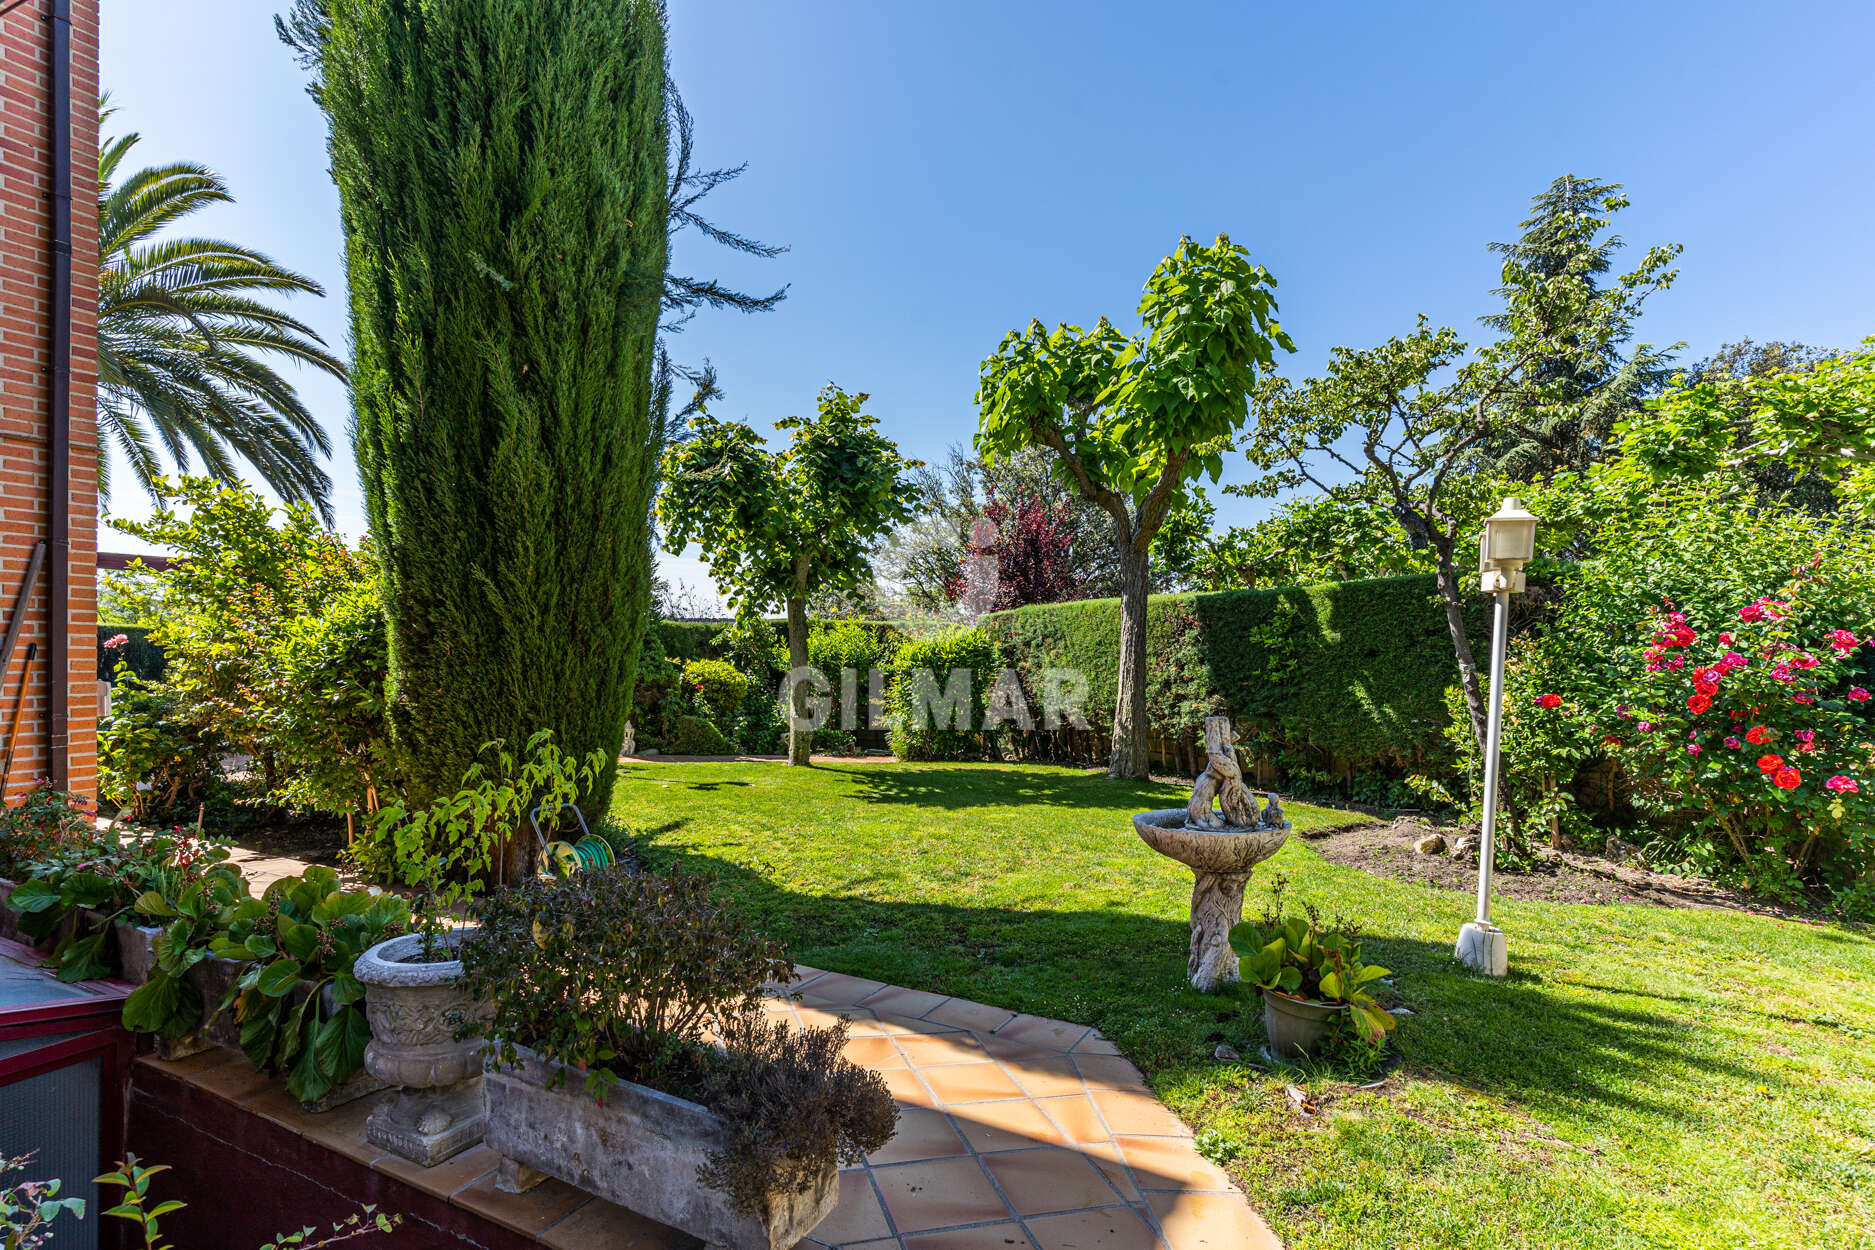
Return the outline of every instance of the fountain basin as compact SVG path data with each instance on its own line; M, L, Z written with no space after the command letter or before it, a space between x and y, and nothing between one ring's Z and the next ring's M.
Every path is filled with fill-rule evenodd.
M1286 840L1293 825L1285 821L1280 826L1213 830L1189 827L1187 808L1176 808L1137 813L1132 818L1137 835L1152 849L1189 867L1195 872L1232 875L1247 874L1258 864L1275 854Z

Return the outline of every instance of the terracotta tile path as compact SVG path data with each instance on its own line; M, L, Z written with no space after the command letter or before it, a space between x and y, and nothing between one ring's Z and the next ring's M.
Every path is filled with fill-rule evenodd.
M1197 1154L1188 1128L1153 1097L1136 1069L1093 1029L801 966L789 998L773 997L766 1009L812 1026L850 1020L849 1057L882 1073L901 1108L898 1133L885 1148L842 1173L840 1205L803 1245L873 1250L1274 1250L1281 1245L1219 1169Z
M1196 1153L1187 1127L1152 1096L1135 1068L1093 1029L802 966L796 981L775 990L765 1009L808 1026L849 1020L849 1057L881 1072L901 1108L897 1134L883 1149L840 1175L840 1204L801 1246L859 1250L1278 1250L1280 1243L1219 1170ZM364 1118L382 1094L310 1116L236 1053L216 1050L174 1063L144 1060L340 1153L557 1250L691 1250L696 1240L552 1180L523 1196L500 1194L491 1184L496 1157L483 1145L429 1170L412 1165L363 1142Z

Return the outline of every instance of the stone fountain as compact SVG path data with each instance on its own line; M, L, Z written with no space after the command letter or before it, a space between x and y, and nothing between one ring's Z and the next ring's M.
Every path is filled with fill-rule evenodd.
M1195 876L1191 907L1191 934L1188 977L1193 986L1207 992L1240 979L1228 936L1232 927L1241 921L1244 889L1253 868L1281 848L1292 826L1284 818L1276 794L1270 793L1262 810L1245 784L1235 749L1235 736L1228 717L1208 717L1205 722L1206 767L1197 780L1188 807L1137 813L1132 818L1137 833L1149 847L1191 868Z

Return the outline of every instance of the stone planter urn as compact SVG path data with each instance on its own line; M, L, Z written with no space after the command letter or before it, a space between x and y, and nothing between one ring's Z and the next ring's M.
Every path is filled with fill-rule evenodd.
M1347 1004L1331 1004L1314 1002L1266 989L1264 993L1264 1021L1270 1049L1274 1055L1289 1058L1312 1055L1335 1029L1340 1017L1348 1011Z
M397 1095L373 1111L366 1123L366 1140L424 1166L436 1165L482 1140L485 1117L482 1084L482 1043L479 1037L457 1040L462 1024L487 1017L462 985L462 962L453 958L423 961L424 935L408 934L374 945L357 959L353 973L365 987L365 1011L373 1035L363 1054L368 1074L399 1088ZM465 932L457 929L436 939L453 952Z
M703 1106L632 1082L617 1081L603 1091L603 1104L585 1091L584 1075L517 1046L518 1063L486 1074L487 1144L503 1158L496 1172L496 1188L520 1193L549 1176L701 1239L709 1250L791 1250L835 1208L838 1196L838 1171L831 1166L806 1192L772 1194L762 1216L743 1215L731 1209L727 1194L698 1184L698 1167L725 1146L728 1122Z
M1236 759L1233 732L1227 717L1210 717L1205 720L1207 766L1198 779L1189 806L1134 814L1133 823L1138 836L1154 850L1190 867L1194 874L1188 978L1193 987L1209 992L1240 980L1236 957L1229 944L1229 931L1242 920L1242 895L1253 868L1279 850L1291 830L1273 793L1262 809L1245 785ZM1212 808L1213 798L1220 803L1222 811Z

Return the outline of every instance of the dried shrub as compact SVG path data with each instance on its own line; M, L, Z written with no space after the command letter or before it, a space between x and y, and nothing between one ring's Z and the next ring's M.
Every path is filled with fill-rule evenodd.
M760 1213L772 1192L804 1192L825 1169L858 1162L864 1153L882 1148L895 1132L897 1109L880 1074L845 1059L846 1021L834 1027L798 1031L787 1024L747 1015L734 1018L722 1032L724 1051L708 1066L700 1082L699 1100L726 1118L732 1131L728 1146L699 1171L699 1183L725 1191L736 1211Z

